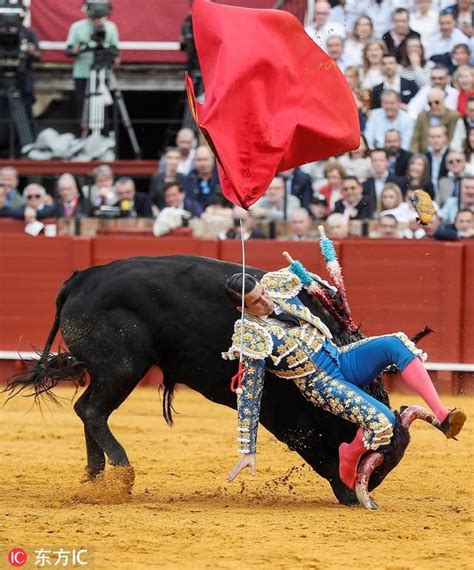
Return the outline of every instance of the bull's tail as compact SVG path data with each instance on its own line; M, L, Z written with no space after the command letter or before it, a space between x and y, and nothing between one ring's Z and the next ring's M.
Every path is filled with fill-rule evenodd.
M173 400L176 388L177 382L173 379L164 374L163 380L163 384L160 386L160 390L163 389L163 400L162 405L163 415L166 422L169 426L173 426L174 423L173 418L173 412L176 413L175 409L173 407Z
M38 357L27 362L29 369L10 378L4 391L10 394L8 399L27 389L31 389L36 401L41 396L45 396L54 401L58 401L51 391L57 384L63 381L71 381L80 386L85 385L86 367L74 357L71 353L60 350L55 354L51 352L51 347L60 327L61 311L69 293L75 274L63 286L56 299L56 312L54 321L43 350L37 350Z

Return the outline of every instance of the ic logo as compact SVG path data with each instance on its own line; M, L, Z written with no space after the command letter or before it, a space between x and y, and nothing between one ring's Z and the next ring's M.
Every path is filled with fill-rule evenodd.
M8 556L8 561L12 567L21 567L26 563L27 559L27 554L25 550L21 548L14 548L9 551Z

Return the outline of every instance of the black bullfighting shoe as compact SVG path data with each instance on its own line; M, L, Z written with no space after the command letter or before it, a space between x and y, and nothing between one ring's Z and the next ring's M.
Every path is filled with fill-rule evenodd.
M417 212L418 220L422 225L427 225L432 219L436 212L433 202L431 198L428 193L422 190L415 190L414 194L411 200L416 211Z
M445 434L446 438L455 438L459 433L463 427L466 420L466 414L459 408L455 408L449 412L447 417L439 425L439 429Z

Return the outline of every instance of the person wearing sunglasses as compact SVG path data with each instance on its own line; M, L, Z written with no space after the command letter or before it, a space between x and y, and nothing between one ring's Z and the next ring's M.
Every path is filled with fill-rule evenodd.
M28 223L36 220L50 217L54 217L55 209L51 202L49 197L44 187L38 184L33 183L26 186L23 192L24 205L18 208L11 209L9 215L14 218L19 219L23 219Z
M429 127L442 125L446 127L448 134L448 141L451 141L458 119L462 118L458 112L447 108L445 105L445 95L442 89L436 87L430 90L428 94L428 100L429 110L421 112L416 122L411 147L411 151L415 153L423 153L427 152L429 144Z
M430 80L429 84L420 89L416 95L409 102L407 110L411 118L416 120L422 111L429 111L428 98L431 89L436 88L440 88L445 94L444 104L448 109L457 110L459 94L457 89L450 85L450 78L447 67L441 64L435 64L432 68L430 74Z
M466 165L466 159L463 153L455 151L450 151L446 158L447 176L440 177L439 184L439 189L437 198L437 202L440 207L444 206L446 200L450 197L459 197L462 178L465 173Z

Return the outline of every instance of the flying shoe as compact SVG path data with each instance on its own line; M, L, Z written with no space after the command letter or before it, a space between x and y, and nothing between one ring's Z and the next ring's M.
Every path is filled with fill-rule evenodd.
M415 191L412 200L413 205L417 213L418 221L423 225L427 225L432 219L436 212L433 202L431 198L428 193L419 189Z

